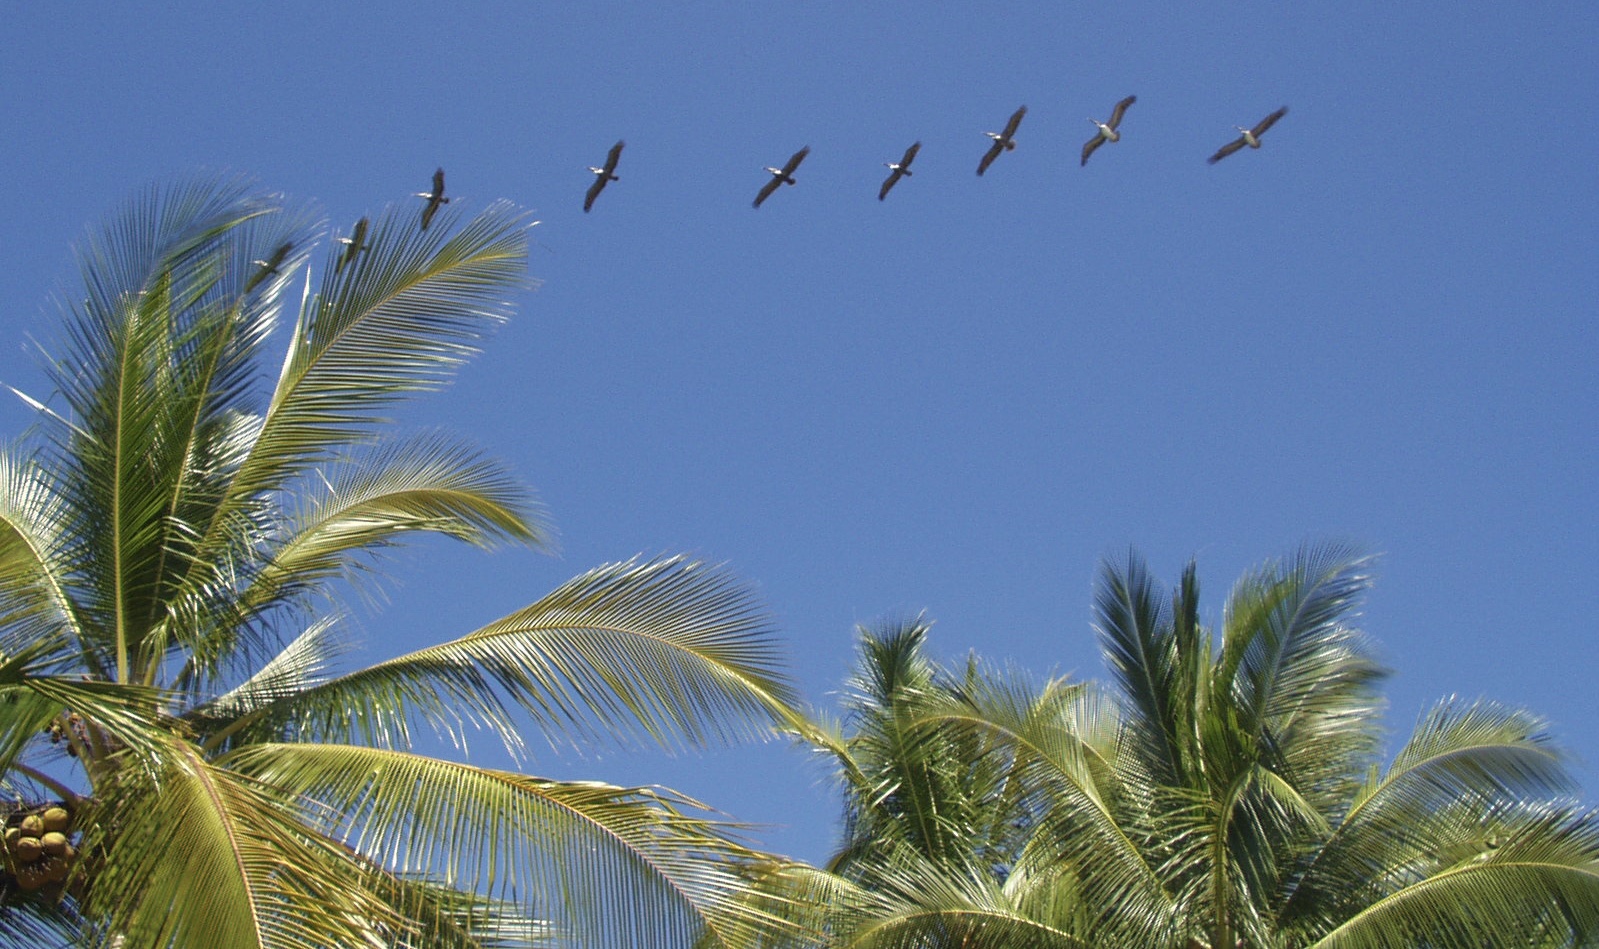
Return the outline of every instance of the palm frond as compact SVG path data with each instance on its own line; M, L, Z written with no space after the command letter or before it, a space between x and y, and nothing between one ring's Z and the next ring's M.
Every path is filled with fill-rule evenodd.
M707 933L713 946L739 946L763 933L785 931L783 920L749 904L750 866L759 856L728 836L729 827L689 813L703 806L669 792L585 782L557 782L391 751L324 745L251 745L224 756L223 762L272 786L320 802L324 813L337 816L353 847L397 873L425 873L455 887L517 901L581 944L687 944Z
M1363 949L1399 945L1588 945L1599 933L1599 823L1592 814L1557 808L1550 810L1506 840L1452 866L1370 902L1309 945L1317 949Z
M405 931L407 922L356 882L344 850L308 829L294 802L284 800L280 792L204 761L187 746L176 742L169 747L169 767L154 781L130 777L100 789L86 825L83 850L99 856L83 901L84 913L135 946L194 945L304 947L378 945L384 933Z
M463 722L492 728L513 752L521 748L521 736L502 703L506 698L534 716L552 741L648 738L669 747L745 737L768 738L774 724L795 718L793 688L778 670L779 653L768 621L747 590L726 573L683 557L605 565L570 581L537 602L468 635L343 675L264 708L260 714L302 738L350 735L382 747L406 747L410 718L419 716L442 733L461 740Z
M1173 624L1163 593L1142 559L1131 552L1124 568L1104 563L1095 591L1094 624L1106 660L1139 722L1133 736L1142 743L1154 776L1166 783L1176 783L1185 768L1177 721L1173 717L1172 685L1180 676L1183 659L1177 652Z

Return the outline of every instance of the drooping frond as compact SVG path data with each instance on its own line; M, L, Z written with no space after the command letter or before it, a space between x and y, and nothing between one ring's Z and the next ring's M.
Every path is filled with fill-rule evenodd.
M98 788L83 847L102 856L85 899L85 910L134 946L199 945L285 949L304 947L381 945L385 932L404 932L406 922L357 883L361 873L339 846L308 831L297 803L283 799L280 791L200 759L187 745L172 743L166 770L153 781L127 776L115 785Z
M65 514L60 499L38 465L19 450L8 447L0 451L0 651L12 652L50 638L59 642L63 650L76 650L74 658L94 669L96 656L85 654L81 622L69 594L73 568Z
M780 918L760 910L749 899L755 854L728 837L728 828L691 813L703 806L663 791L581 782L557 782L391 751L325 745L253 745L228 754L223 762L270 785L321 802L327 814L339 815L340 831L357 850L399 874L426 874L450 885L521 903L525 911L549 920L555 930L583 945L690 945L703 936L708 945L730 948L788 928Z
M778 671L777 647L768 621L746 589L724 573L701 563L677 557L607 565L574 579L533 604L461 638L376 664L299 694L281 710L302 735L356 735L386 747L402 747L406 718L416 714L452 735L464 716L498 729L512 748L521 741L501 705L502 696L529 712L555 742L570 734L590 738L648 738L669 747L744 736L767 737L774 722L792 713L793 689Z
M1486 843L1479 851L1418 881L1370 901L1308 946L1314 949L1372 949L1396 945L1485 946L1587 946L1599 933L1599 825L1592 814L1553 807L1506 838Z

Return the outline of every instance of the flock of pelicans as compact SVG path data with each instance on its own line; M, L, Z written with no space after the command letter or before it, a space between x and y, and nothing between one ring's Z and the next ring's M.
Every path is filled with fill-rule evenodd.
M1260 149L1262 135L1288 112L1285 105L1266 116L1252 127L1234 126L1241 134L1221 147L1206 160L1212 164L1244 148ZM1089 118L1098 130L1082 147L1081 165L1085 166L1092 154L1103 144L1120 141L1119 127L1128 108L1136 102L1136 96L1130 95L1116 103L1107 122ZM982 176L1000 155L1016 148L1015 135L1027 111L1024 104L1010 116L1002 131L983 133L993 141L978 163L976 174ZM765 167L771 177L754 197L753 206L758 209L781 185L795 185L794 174L811 150L807 145L794 153L782 167ZM596 177L585 194L584 211L588 212L608 183L620 179L615 173L625 142L619 140L610 149L602 166L588 168ZM445 194L445 172L440 167L433 174L431 191L414 193L426 201L420 216L420 228L425 231L442 205L451 201ZM898 161L883 163L891 171L880 187L878 198L883 201L901 178L912 175L911 166L921 146L919 141L909 146ZM340 272L365 248L369 220L363 217L356 224L350 236L337 238L346 247L335 266ZM293 246L285 243L267 259L254 261L260 268L246 284L246 293L269 275L276 273Z
M1104 143L1120 141L1119 127L1128 108L1136 102L1136 96L1129 95L1116 103L1107 122L1089 118L1097 128L1095 135L1084 144L1081 155L1081 165L1085 165L1092 154ZM1285 105L1264 118L1253 127L1234 126L1241 134L1217 150L1207 161L1213 164L1245 147L1261 148L1260 137L1288 112ZM1001 154L1016 149L1015 135L1028 108L1024 105L1014 111L1001 132L984 132L992 141L977 167L976 174L982 176ZM811 151L808 145L795 152L781 168L768 166L764 169L772 176L758 192L752 206L758 208L783 184L796 184L794 173ZM619 140L609 151L603 166L588 168L596 177L585 195L584 212L588 211L609 182L619 180L615 172L625 143ZM909 146L898 161L883 163L891 171L880 187L878 198L883 201L900 179L912 175L910 168L921 146L919 141ZM435 193L418 193L419 197L429 198L431 208L436 195L442 192L442 169L435 174ZM428 213L424 210L424 229Z

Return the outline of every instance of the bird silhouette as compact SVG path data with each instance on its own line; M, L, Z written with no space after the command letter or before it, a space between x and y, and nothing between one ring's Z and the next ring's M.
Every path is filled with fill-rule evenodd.
M450 199L444 196L445 184L445 174L442 167L436 170L433 176L433 187L431 192L419 192L414 195L428 200L421 214L421 229L425 231L442 204L449 203Z
M268 258L251 261L259 267L247 281L244 287L244 293L248 294L270 275L280 273L279 268L293 247L292 242L284 242Z
M589 170L595 174L596 178L587 190L584 205L584 211L588 212L598 196L604 189L608 182L619 180L614 171L618 163L619 157L625 143L619 140L609 151L603 167L597 167L589 166Z
M1117 103L1109 120L1102 123L1092 117L1088 120L1098 126L1098 133L1083 146L1080 166L1086 166L1086 162L1096 149L1106 142L1116 142L1120 140L1119 125L1128 107L1136 102L1136 96L1130 95Z
M922 144L918 141L908 147L899 161L891 163L884 163L890 170L890 174L882 184L879 193L879 201L884 200L889 192L902 177L911 176L910 166L919 150Z
M1253 149L1261 148L1259 139L1267 130L1286 114L1288 108L1284 106L1264 118L1251 129L1240 126L1233 126L1241 132L1241 136L1223 146L1206 161L1213 164L1247 146Z
M348 265L353 262L359 253L367 249L366 236L370 220L366 217L362 217L355 225L351 236L337 238L338 242L346 246L336 265L336 273L340 272Z
M805 146L793 154L781 169L769 166L764 169L773 176L761 189L754 200L753 207L758 209L761 205L777 188L781 184L794 185L796 182L793 173L810 152L809 146Z
M1014 150L1016 146L1014 135L1028 108L1024 104L1012 114L1003 131L999 133L989 132L984 133L994 141L981 160L977 170L977 175L982 176L997 157L1004 151Z

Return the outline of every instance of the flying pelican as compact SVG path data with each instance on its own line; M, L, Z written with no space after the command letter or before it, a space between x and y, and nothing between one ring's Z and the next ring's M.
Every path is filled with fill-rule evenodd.
M753 206L758 209L761 205L777 188L781 184L792 185L796 183L793 173L809 153L810 149L808 145L793 154L781 169L769 166L764 169L771 174L772 178L762 187L754 201Z
M614 171L625 143L619 140L609 151L603 167L597 167L589 166L589 170L597 176L588 189L584 204L584 211L588 212L597 197L609 182L619 180Z
M1088 120L1098 127L1098 133L1084 145L1081 157L1081 166L1086 166L1086 162L1094 151L1105 142L1118 142L1121 136L1117 129L1127 108L1136 102L1136 96L1130 95L1117 103L1108 122L1100 122L1092 117Z
M981 176L1002 151L1015 150L1014 134L1028 108L1024 104L1013 113L1002 132L985 132L984 134L993 139L993 143L981 160L976 173Z
M917 141L908 147L899 161L894 163L884 163L886 167L890 169L890 174L881 186L878 200L882 201L902 176L911 176L909 168L919 150L921 143Z
M369 225L368 217L363 217L355 224L351 237L341 237L336 240L347 246L336 265L336 273L341 272L344 267L353 262L359 253L367 249L365 238Z
M421 229L425 232L441 204L449 203L450 199L444 196L445 181L443 168L438 168L433 175L433 187L431 192L419 192L414 195L427 199L427 203L423 210L421 218Z
M1207 160L1213 164L1246 146L1255 149L1261 148L1260 138L1268 129L1286 114L1288 108L1284 106L1264 118L1251 129L1234 125L1242 134L1238 138L1222 147Z
M257 286L270 275L279 273L279 268L293 247L292 242L285 242L274 251L268 259L251 261L260 267L247 281L244 287L244 293L248 294Z

